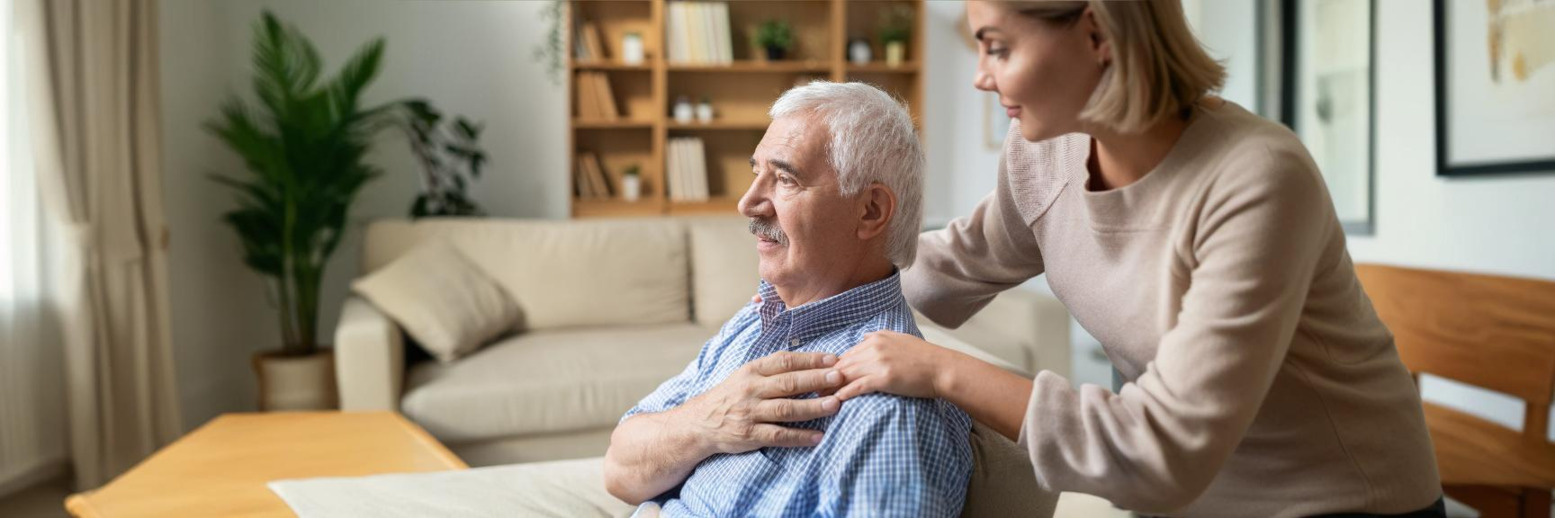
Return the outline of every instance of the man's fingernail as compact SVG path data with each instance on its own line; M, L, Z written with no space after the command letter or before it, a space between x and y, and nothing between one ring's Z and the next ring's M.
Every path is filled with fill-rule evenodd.
M829 371L825 376L825 380L828 384L833 385L837 384L841 382L841 375L836 371Z
M837 361L837 357L830 354L828 354L822 357L822 364L825 366L829 366L834 365Z
M821 434L815 434L811 436L811 442L814 444L819 444L822 440L824 436Z
M838 410L839 403L836 397L827 397L822 400L822 409L829 412Z

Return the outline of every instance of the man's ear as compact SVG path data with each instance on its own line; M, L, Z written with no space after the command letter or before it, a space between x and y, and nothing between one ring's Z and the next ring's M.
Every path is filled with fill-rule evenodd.
M893 192L883 184L874 182L864 188L858 197L859 205L859 214L858 237L862 240L869 240L885 233L891 220L895 215L897 200Z

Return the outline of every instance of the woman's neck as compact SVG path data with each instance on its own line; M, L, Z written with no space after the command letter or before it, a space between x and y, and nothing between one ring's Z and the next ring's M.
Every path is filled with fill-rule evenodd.
M1140 180L1159 165L1181 137L1188 125L1185 117L1170 117L1139 133L1124 134L1098 128L1087 132L1094 138L1095 151L1087 165L1089 174L1088 188L1093 191L1104 191L1124 187Z

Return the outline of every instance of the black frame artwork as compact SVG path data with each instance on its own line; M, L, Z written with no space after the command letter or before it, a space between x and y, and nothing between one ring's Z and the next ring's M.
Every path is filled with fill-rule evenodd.
M1279 120L1300 136L1298 102L1302 71L1300 67L1300 44L1303 33L1300 21L1301 5L1302 0L1279 0ZM1377 105L1376 101L1377 69L1377 0L1365 0L1367 4L1368 17L1367 24L1368 63L1366 100L1367 104L1366 174L1367 184L1365 220L1340 220L1346 234L1357 235L1370 235L1374 233L1376 221L1377 129Z
M1500 175L1545 174L1555 172L1555 155L1545 158L1463 164L1453 164L1449 155L1452 130L1450 117L1451 95L1447 68L1450 64L1447 58L1449 21L1446 16L1448 0L1433 0L1433 22L1434 40L1433 44L1435 96L1435 128L1437 176L1450 177L1466 177Z

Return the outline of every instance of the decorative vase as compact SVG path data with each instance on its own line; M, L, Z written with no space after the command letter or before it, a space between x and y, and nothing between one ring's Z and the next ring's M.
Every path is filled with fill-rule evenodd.
M893 67L899 66L903 62L905 54L905 42L894 41L886 44L886 62L888 66Z
M862 38L855 38L850 42L849 49L849 58L852 63L857 64L867 64L873 59L871 47L867 40Z
M679 123L690 123L694 116L694 107L686 97L682 96L677 99L673 109L673 118Z
M711 103L706 101L704 101L696 106L696 117L699 122L706 123L712 122L714 115L714 109Z
M765 48L767 59L771 61L779 61L784 59L786 52L786 50L780 47L767 47Z
M622 62L629 65L639 65L643 63L645 58L645 54L643 42L641 35L637 33L628 33L623 36L621 56Z
M635 202L640 198L641 192L641 180L639 176L633 174L622 176L621 194L623 199L628 202Z
M328 410L338 408L338 401L333 352L327 349L322 349L312 354L300 356L286 355L278 351L255 353L252 360L259 387L259 410L264 411Z

